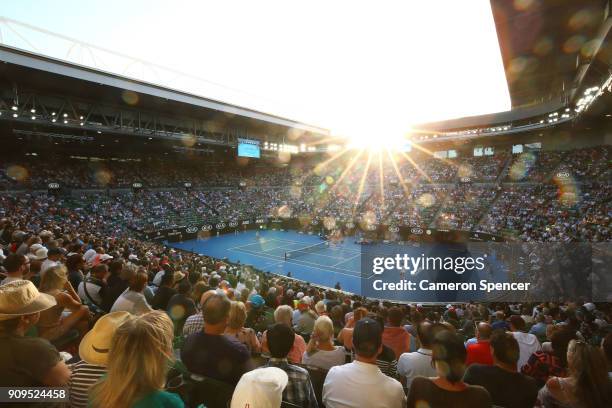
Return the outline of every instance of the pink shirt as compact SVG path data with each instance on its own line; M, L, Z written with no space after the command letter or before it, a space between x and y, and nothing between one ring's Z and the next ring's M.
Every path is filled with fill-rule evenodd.
M400 355L406 352L410 352L410 334L402 327L385 327L383 332L382 339L382 343L393 350L397 358L399 359Z
M302 361L302 356L305 351L307 347L305 341L301 335L295 334L294 341L291 349L288 354L287 358L290 363L296 364L300 364ZM269 349L267 343L267 331L262 334L262 351L269 352Z

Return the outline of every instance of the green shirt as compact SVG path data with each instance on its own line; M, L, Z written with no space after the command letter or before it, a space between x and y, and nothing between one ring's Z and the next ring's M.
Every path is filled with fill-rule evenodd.
M184 403L178 395L164 391L159 391L159 390L151 393L142 398L133 404L132 408L184 408Z

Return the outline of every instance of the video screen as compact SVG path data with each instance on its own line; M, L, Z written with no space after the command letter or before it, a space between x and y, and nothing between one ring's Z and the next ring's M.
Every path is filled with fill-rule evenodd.
M260 149L259 145L251 143L239 142L238 147L238 156L241 157L256 158L260 158Z

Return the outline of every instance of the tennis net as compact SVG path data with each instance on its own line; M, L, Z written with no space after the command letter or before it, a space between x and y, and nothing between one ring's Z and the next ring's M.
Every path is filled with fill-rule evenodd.
M305 247L300 249L287 251L285 253L285 260L298 258L298 257L314 253L329 247L329 241L325 241L320 243L319 243Z

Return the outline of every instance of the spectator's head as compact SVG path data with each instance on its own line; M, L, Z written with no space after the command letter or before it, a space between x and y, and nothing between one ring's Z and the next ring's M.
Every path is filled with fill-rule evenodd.
M315 308L316 313L320 315L326 312L326 306L324 302L322 301L320 301L316 303Z
M478 340L489 340L491 336L492 330L491 325L485 322L479 322L477 326L477 336Z
M29 267L29 260L26 256L22 255L14 254L9 254L4 261L3 265L7 273L11 276L19 276L19 277L27 275Z
M148 277L147 273L143 271L138 271L132 278L129 282L129 286L128 286L131 291L138 292L142 292L146 286L148 281Z
M376 320L369 318L364 318L356 322L353 332L353 345L358 358L372 362L376 360L376 356L382 351L382 336L383 328Z
M47 293L53 290L59 290L63 289L67 281L67 271L64 265L57 265L50 268L46 271L42 277L40 284L40 291Z
M231 306L231 302L225 294L214 292L205 302L202 308L203 317L205 325L206 332L210 334L222 334L226 328L229 316Z
M243 302L237 301L232 301L229 314L228 327L235 330L241 329L243 327L247 317L246 308Z
M274 312L274 321L277 323L284 324L289 327L292 327L293 310L290 306L286 305L278 306Z
M313 334L315 336L323 343L332 343L334 331L333 324L332 320L327 316L319 316L314 323Z
M295 335L291 327L281 323L276 323L268 328L266 336L270 353L273 358L286 358L294 343Z
M108 273L108 266L105 264L98 264L91 269L91 275L98 279L103 280L107 277Z
M189 280L183 279L177 286L177 291L178 293L183 295L187 295L191 292L191 288L192 288L190 283Z
M171 287L174 286L174 272L169 270L166 270L162 276L160 283L160 287L161 286Z
M207 289L207 285L203 280L202 282L201 280L196 282L193 286L192 292L191 295L192 300L198 305L203 294Z
M353 313L353 320L355 323L360 320L364 318L368 315L368 310L364 307L360 307L356 309L355 309Z
M583 341L577 340L571 340L568 346L567 359L570 376L575 380L574 397L586 407L603 407L612 405L612 394L605 356L600 348L590 345Z
M68 257L66 261L66 266L69 271L73 271L80 270L84 267L85 262L83 257L82 255L77 253L78 254L73 254Z
M516 332L524 331L526 325L524 320L521 316L515 315L514 315L510 317L510 327L511 331Z
M101 366L106 366L108 361L108 356L111 345L112 339L118 327L126 321L131 318L130 313L123 311L119 311L107 314L98 319L93 328L84 336L79 345L79 355L81 359L90 364Z
M417 327L417 335L422 348L428 349L432 348L433 341L436 334L442 331L446 331L449 329L441 323L432 323L428 321L422 321Z
M465 362L467 354L462 338L454 333L446 330L435 335L432 346L432 361L439 376L444 378L452 383L456 383L462 380L465 369Z
M60 260L62 255L62 250L56 247L53 247L49 249L47 253L47 257L49 260L56 261L56 262Z
M393 327L397 327L401 326L404 315L402 311L399 307L391 307L388 311L387 317L389 325Z
M573 331L566 328L561 328L561 329L554 331L551 336L551 340L552 354L558 357L563 367L567 367L567 352L570 341L576 339L576 333Z
M167 370L172 357L173 323L165 312L154 311L140 316L133 316L118 327L112 340L108 355L107 370L107 376L91 389L91 406L95 408L110 407L125 407L132 406L136 400L147 394L164 388Z
M24 335L26 330L36 324L40 316L40 312L48 309L56 305L56 301L54 297L48 294L40 293L33 283L25 280L16 280L0 286L0 333L5 334L11 334Z
M492 353L495 363L505 365L516 370L516 366L519 359L520 352L518 343L512 334L502 331L498 331L492 335L490 344L492 351Z

